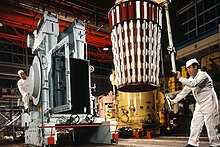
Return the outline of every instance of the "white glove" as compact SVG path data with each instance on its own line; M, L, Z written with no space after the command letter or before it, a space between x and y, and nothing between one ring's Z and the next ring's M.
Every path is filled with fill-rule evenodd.
M170 99L170 103L172 106L176 103L173 102L175 101Z
M176 78L179 80L181 78L181 74L178 70L176 73Z

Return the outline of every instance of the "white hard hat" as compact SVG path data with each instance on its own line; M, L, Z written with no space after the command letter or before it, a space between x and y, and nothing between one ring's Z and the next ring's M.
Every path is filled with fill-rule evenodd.
M186 62L186 68L193 64L193 63L197 63L199 66L199 61L198 63L197 59L193 58L194 59L191 59Z
M16 73L18 73L19 76L22 72L23 73L25 72L23 70L20 70Z

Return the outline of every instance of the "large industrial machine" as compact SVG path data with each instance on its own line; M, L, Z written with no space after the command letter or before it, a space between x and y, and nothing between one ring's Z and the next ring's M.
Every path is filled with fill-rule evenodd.
M28 47L32 48L32 53L36 55L30 68L29 75L29 79L31 87L32 102L30 102L30 112L22 114L22 126L25 127L25 144L30 145L41 146L66 143L71 142L86 142L110 144L112 140L112 132L116 131L116 121L105 121L102 118L96 117L96 111L95 98L92 94L91 89L92 89L90 75L94 68L89 65L89 62L86 58L84 53L86 50L85 33L85 29L84 25L75 21L67 28L65 29L63 33L59 33L59 29L58 18L45 11L44 16L39 20L37 29L32 34L28 35Z
M160 124L159 115L159 111L161 111L164 105L164 95L160 92L156 90L160 85L159 77L161 61L161 53L162 9L164 6L166 18L168 34L169 44L168 50L171 56L172 72L176 74L175 58L174 54L176 49L173 46L172 38L168 8L169 0L145 0L141 1L137 0L117 0L109 12L109 20L111 32L113 59L115 67L116 85L119 92L118 101L119 101L118 108L118 118L119 123L123 123L134 129L152 129L159 128Z

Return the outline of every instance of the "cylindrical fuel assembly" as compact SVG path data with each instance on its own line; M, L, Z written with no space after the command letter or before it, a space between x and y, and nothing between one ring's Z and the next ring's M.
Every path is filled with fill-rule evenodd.
M126 92L140 92L153 90L157 88L159 84L159 73L160 69L159 66L160 60L161 40L162 18L162 8L156 3L152 1L147 0L137 1L133 0L131 1L126 0L122 1L119 1L113 6L109 12L109 17L111 32L111 36L113 56L113 60L115 67L115 73L117 81L117 86L118 90Z

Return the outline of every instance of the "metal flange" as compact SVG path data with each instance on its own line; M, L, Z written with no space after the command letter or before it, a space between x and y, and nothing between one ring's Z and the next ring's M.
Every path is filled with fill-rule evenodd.
M41 92L42 86L42 80L41 65L40 60L38 56L35 56L33 60L33 62L30 68L29 74L30 90L30 95L32 95L33 101L33 103L35 106L39 104Z

